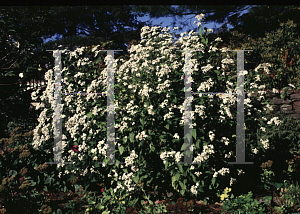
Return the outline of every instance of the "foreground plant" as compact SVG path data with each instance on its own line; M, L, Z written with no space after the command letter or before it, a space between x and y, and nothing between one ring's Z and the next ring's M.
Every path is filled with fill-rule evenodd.
M259 204L259 202L255 199L253 200L252 196L252 192L250 192L246 195L241 195L236 198L233 197L233 195L231 195L231 199L229 199L226 196L227 190L225 190L225 197L223 196L224 198L227 198L227 200L223 201L222 209L226 211L221 212L224 213L232 212L237 213L257 213L261 214L265 213L265 207ZM267 199L268 201L264 203L266 204L269 203L271 199L270 200L271 196L266 196L262 199L264 200ZM221 200L222 200L222 194L221 196Z
M48 186L53 190L66 190L68 187L62 185L59 181L55 180L55 173L52 167L45 164L41 164L40 162L45 163L48 157L44 152L37 152L31 147L29 142L32 141L33 136L33 131L22 133L21 127L16 127L10 134L10 138L6 138L0 139L0 195L3 200L2 204L9 212L21 205L24 213L33 213L38 211L38 209L49 211L51 207L46 204L47 199L41 191L48 191ZM71 189L69 184L68 189Z

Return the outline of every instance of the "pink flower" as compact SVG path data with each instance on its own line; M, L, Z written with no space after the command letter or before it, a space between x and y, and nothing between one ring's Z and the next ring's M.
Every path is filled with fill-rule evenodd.
M154 204L159 204L161 202L158 200L154 202L156 203Z
M148 201L145 201L143 204L145 204L143 205L147 204Z
M74 152L78 152L77 148L78 150L78 146L74 145L73 144L73 148L70 150L76 151Z
M101 188L101 192L104 192L104 188Z

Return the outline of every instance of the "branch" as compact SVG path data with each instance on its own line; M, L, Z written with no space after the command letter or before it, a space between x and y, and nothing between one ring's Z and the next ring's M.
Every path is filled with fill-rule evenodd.
M27 53L26 55L21 62L12 68L13 69L17 66L21 64L25 59L27 57ZM17 62L16 60L16 62L12 64L9 68L0 68L3 70L12 69L10 67Z

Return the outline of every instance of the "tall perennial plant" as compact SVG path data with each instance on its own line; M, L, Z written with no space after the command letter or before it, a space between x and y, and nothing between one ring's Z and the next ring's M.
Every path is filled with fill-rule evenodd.
M183 160L184 122L184 80L185 52L176 51L172 44L172 36L165 27L161 32L161 27L144 27L141 33L142 43L131 47L129 61L119 60L114 61L115 93L116 162L125 162L125 165L117 164L108 165L102 164L106 154L106 114L107 104L105 96L107 81L107 68L100 68L101 76L94 65L102 60L96 47L90 51L95 54L92 59L86 58L87 50L84 46L71 53L69 57L62 55L63 71L62 93L87 92L100 94L62 96L63 152L63 161L72 161L72 165L58 164L59 176L70 180L80 174L83 179L79 179L88 186L90 182L105 181L104 196L108 199L124 200L125 194L136 192L138 183L144 183L143 189L147 189L152 185L157 186L159 190L172 190L177 194L206 199L213 202L218 200L224 188L230 185L234 193L234 184L239 176L246 173L243 165L231 165L227 163L235 161L236 105L236 95L213 94L207 95L192 95L192 133L194 142L190 149L193 153L193 164L176 164ZM192 92L214 92L235 93L235 80L229 78L236 73L236 60L230 58L226 48L219 50L214 46L222 39L218 38L209 44L207 38L200 32L200 36L191 31L187 37L184 32L178 40L181 44L179 50L202 50L191 53ZM34 148L53 153L53 134L54 90L54 72L51 68L44 77L49 84L41 96L39 92L31 94L33 99L41 102L36 108L44 108L39 117L39 124L34 131ZM268 149L267 139L259 139L257 128L267 128L268 116L263 117L266 110L270 108L264 95L266 91L259 91L258 100L268 105L252 105L253 99L245 98L245 114L247 127L246 136L246 159L252 157ZM250 83L250 92L265 88L258 75ZM78 146L78 152L74 152L73 145ZM274 117L269 122L276 122ZM111 59L104 57L106 62ZM220 63L217 59L223 57ZM202 16L196 16L200 20Z

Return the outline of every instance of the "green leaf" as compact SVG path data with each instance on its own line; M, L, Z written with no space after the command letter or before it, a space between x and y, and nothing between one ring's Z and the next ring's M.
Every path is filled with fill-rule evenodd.
M10 71L6 73L5 76L15 76L14 71Z
M166 158L165 163L165 171L168 167L168 160Z
M181 164L178 164L178 167L181 173L184 173L183 169Z
M196 129L192 129L192 135L196 141Z
M143 127L145 125L145 121L141 118L139 119Z
M196 148L200 148L199 147L200 140L198 139L196 143Z
M126 144L127 141L127 138L124 137L123 140Z
M186 190L186 186L187 185L183 184L180 180L179 183L183 190Z
M57 209L57 210L56 214L62 214L62 213L61 209Z
M172 177L172 187L175 187L175 182L179 180L180 174L178 177L177 175L179 174L176 174L176 175Z
M45 184L51 184L51 178L48 177L45 182Z
M102 60L100 56L96 61L95 64L99 63L100 61L102 64Z
M47 192L48 190L47 186L44 186L43 190Z
M105 208L104 206L103 206L99 203L95 208L99 210L101 210Z
M97 202L90 200L89 199L89 204L95 204Z
M134 140L134 133L133 132L129 134L130 139L130 143L131 141L133 144Z
M17 175L17 171L13 170L10 170L9 172L9 176L16 176Z
M87 118L91 118L93 114L94 113L90 112L87 114Z
M167 128L169 131L169 124L168 124L164 127Z
M189 143L190 142L191 142L192 135L191 134L191 133L187 133L187 134L184 138L184 139L187 138Z
M124 147L123 146L119 146L119 151L121 155L122 155L124 151Z
M137 176L133 177L133 181L136 183L138 183L139 179L139 178L138 174Z
M214 176L212 179L212 183L214 186L216 179Z
M219 70L215 70L214 69L215 73L220 74L220 71Z

